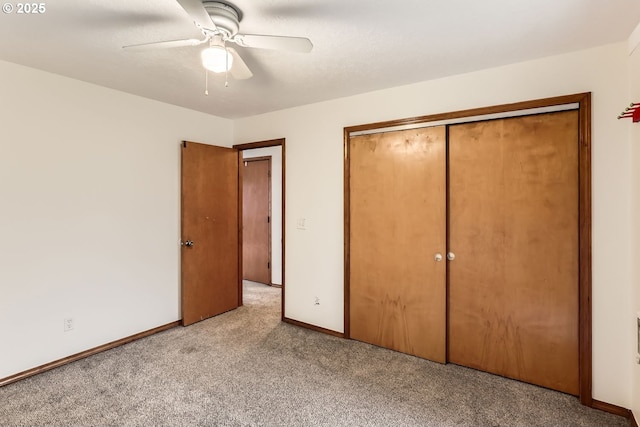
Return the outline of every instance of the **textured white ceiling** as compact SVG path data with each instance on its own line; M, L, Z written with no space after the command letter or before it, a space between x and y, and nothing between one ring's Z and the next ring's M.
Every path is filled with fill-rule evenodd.
M224 88L224 77L210 74L209 96L204 95L204 72L199 59L200 46L145 52L123 51L122 45L186 38L200 38L200 33L176 0L38 0L45 3L46 12L40 15L0 14L0 59L37 68L222 117L237 118L330 99L582 49L627 39L640 20L640 1L632 0L372 0L232 0L244 15L239 30L244 33L299 36L311 38L314 50L307 54L241 48L237 50L254 73L253 79L237 81L230 78L229 87Z

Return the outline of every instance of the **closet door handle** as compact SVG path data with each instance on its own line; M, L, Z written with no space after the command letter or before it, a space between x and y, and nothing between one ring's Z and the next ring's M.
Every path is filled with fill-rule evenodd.
M443 257L441 253L436 253L434 257L435 261L438 262L442 261Z
M456 256L455 257L455 253L451 252L448 252L447 254L447 258L449 261L453 261L454 260Z

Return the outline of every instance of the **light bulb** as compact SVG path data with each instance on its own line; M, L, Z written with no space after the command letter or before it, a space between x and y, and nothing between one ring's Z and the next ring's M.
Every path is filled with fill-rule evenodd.
M204 49L201 54L203 66L207 69L213 72L219 73L227 71L231 68L233 60L232 56L223 46L211 46L211 47Z

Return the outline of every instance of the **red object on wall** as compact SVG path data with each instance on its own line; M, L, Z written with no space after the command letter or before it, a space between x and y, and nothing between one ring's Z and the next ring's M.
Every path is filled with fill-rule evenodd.
M630 106L625 109L618 117L618 119L625 118L631 118L634 123L640 122L640 103L631 103Z

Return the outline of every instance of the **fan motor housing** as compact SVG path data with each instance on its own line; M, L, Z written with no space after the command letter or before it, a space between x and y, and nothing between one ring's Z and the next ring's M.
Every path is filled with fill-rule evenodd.
M216 1L203 1L203 6L218 29L228 33L228 37L231 37L237 34L239 30L239 23L241 19L241 14L239 10L230 4Z

